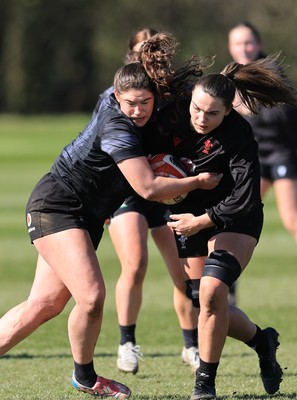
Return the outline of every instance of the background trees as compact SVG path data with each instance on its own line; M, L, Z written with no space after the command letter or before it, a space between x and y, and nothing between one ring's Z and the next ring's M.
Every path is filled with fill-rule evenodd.
M144 26L148 26L174 33L180 44L179 55L182 59L193 54L204 55L216 55L216 62L213 69L219 71L230 59L227 48L227 32L236 23L243 20L249 20L258 27L263 37L266 53L282 51L286 61L291 65L289 73L293 80L297 80L296 28L297 4L296 0L207 0L107 0L0 0L0 112L22 112L27 113L54 112L91 111L96 101L98 94L111 84L115 70L121 65L127 46L128 39L133 31Z

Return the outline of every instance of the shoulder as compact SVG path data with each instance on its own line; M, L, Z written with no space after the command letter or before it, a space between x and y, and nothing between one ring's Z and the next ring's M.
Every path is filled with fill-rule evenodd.
M119 110L119 106L117 101L116 100L113 92L112 92L102 98L101 102L101 106L99 112L99 114L105 110L108 109L111 111L114 110L118 111Z
M103 150L104 151L110 154L114 152L118 152L127 149L137 149L137 154L139 154L139 149L141 146L141 134L144 128L138 128L129 117L126 116L121 110L113 94L104 99L101 105L99 112L96 116L97 120L96 124L97 134L100 138L100 145Z
M216 131L214 136L221 144L226 151L236 153L244 149L253 148L256 143L253 132L252 128L248 121L243 117L236 111L232 110L229 115L225 117L222 123Z
M245 132L247 134L252 134L252 130L251 125L248 120L239 114L236 110L232 109L230 113L225 117L223 122L222 125L222 129L232 132L240 130L241 134Z
M105 98L112 94L114 89L113 86L107 89L99 95L96 105L94 109L93 114L96 114L99 110L102 103Z
M115 98L113 93L103 99L101 104L100 109L96 116L97 122L103 130L120 128L121 126L125 127L129 127L129 130L134 128L134 125L131 119L126 116L121 110L118 103Z

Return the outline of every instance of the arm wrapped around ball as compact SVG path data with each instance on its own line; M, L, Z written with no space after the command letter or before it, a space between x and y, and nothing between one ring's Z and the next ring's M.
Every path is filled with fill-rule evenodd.
M189 174L185 166L181 160L174 156L169 154L161 153L153 156L149 158L149 162L155 174L158 175L165 176L173 178L177 178L177 179L189 176ZM188 193L183 194L173 198L160 201L158 202L165 204L173 205L179 203L186 198Z

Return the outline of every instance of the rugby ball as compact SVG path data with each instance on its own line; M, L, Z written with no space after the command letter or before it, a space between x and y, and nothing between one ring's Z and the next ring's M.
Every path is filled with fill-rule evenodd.
M163 172L169 175L167 177L176 178L178 179L189 176L188 172L185 166L182 161L178 158L172 155L164 153L160 153L153 156L149 159L149 163L152 164L162 161L164 162L164 164L154 169L154 173ZM159 202L164 204L173 205L179 203L187 197L187 193L180 195L173 198L159 201Z

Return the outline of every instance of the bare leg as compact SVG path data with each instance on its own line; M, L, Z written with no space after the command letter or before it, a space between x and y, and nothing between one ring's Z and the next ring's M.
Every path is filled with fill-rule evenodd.
M114 218L109 226L109 233L118 256L121 266L121 274L117 282L115 295L116 299L116 303L119 325L128 326L136 323L142 301L142 288L147 268L148 258L147 242L148 236L148 226L145 217L138 213L134 212L129 212L121 215Z
M38 259L35 277L30 294L27 300L10 310L0 320L0 355L4 354L18 343L26 338L42 324L59 314L64 308L71 296L68 290L55 273L44 260L40 255Z
M214 277L207 276L201 278L200 293L200 306L201 306L199 318L198 329L200 356L202 360L211 363L215 363L219 362L229 328L229 319L228 296L229 289L227 285ZM218 249L223 249L234 255L244 269L248 263L252 255L256 242L254 238L246 235L229 233L222 233L213 238L209 243L209 252ZM256 328L252 321L249 326L251 331Z
M292 236L296 242L297 240L297 180L287 179L278 179L273 184L275 195L277 205L280 217L284 226Z
M272 186L272 182L269 180L262 178L261 179L261 197L264 198L268 191L271 187Z
M228 336L243 342L248 342L255 336L256 330L256 325L252 322L250 320L246 314L241 310L234 306L229 305L229 325Z
M78 229L70 229L38 239L34 243L38 251L54 271L70 292L75 301L75 305L70 314L68 324L69 339L74 360L80 364L89 364L93 359L94 349L100 332L105 294L105 286L95 252L88 233L86 231Z
M179 258L175 241L171 228L166 225L158 228L152 229L152 236L166 264L174 285L174 307L179 320L180 328L190 330L197 328L198 318L197 311L193 307L192 302L185 294L185 284L186 276L183 271L182 264Z

